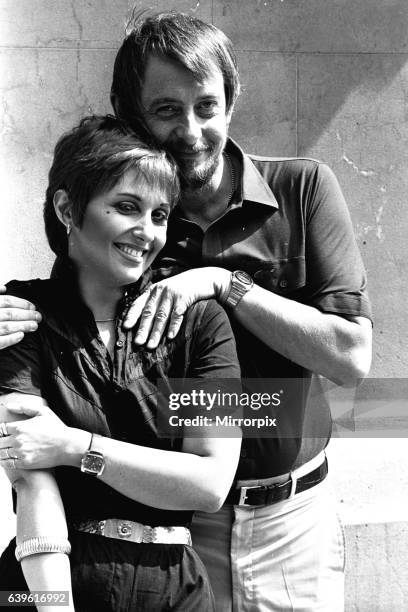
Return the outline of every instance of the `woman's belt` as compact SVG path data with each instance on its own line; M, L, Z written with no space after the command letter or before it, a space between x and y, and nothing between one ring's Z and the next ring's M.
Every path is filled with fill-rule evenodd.
M69 523L70 527L79 531L116 539L128 541L136 543L169 544L182 544L191 546L192 542L190 532L188 528L181 526L158 526L154 527L146 525L133 521L121 519L115 519L74 521Z

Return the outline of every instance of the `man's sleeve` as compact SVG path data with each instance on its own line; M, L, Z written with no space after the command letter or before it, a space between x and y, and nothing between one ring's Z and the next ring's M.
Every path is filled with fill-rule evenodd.
M186 327L186 334L192 336L193 343L190 349L191 358L188 376L192 377L240 379L240 369L236 349L236 345L232 329L226 311L214 300L209 300L196 303L192 308L195 316L190 318ZM194 329L189 330L190 324Z
M306 213L306 246L305 250L308 293L311 304L322 311L342 315L361 316L371 319L371 309L366 286L366 274L357 245L348 209L336 177L327 165L318 163L309 191Z

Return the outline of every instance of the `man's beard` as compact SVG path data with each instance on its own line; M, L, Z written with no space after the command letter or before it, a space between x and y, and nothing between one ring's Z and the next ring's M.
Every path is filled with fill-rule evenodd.
M219 165L221 157L221 153L217 151L212 151L208 158L198 165L194 160L190 160L183 158L179 158L176 151L171 151L178 165L181 188L184 190L197 190L201 189L210 182Z

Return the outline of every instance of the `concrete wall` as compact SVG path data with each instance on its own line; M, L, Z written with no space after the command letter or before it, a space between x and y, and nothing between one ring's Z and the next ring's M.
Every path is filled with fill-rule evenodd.
M135 3L141 8L186 10L221 27L236 44L244 86L232 125L232 133L249 151L277 155L307 155L327 161L337 173L349 204L357 237L368 271L376 325L372 378L406 377L408 328L407 249L408 220L406 212L407 190L408 3L404 0L179 0ZM59 134L87 112L109 112L109 92L113 58L122 37L126 16L134 2L123 0L0 0L0 91L2 108L1 133L0 280L47 275L53 258L46 245L42 227L41 206L53 146ZM408 501L405 438L385 439L383 432L379 438L333 440L330 453L333 472L348 540L347 610L392 612L408 609L408 569L405 554L408 542L406 511ZM404 397L402 412L406 414L407 403ZM6 542L8 528L0 536Z

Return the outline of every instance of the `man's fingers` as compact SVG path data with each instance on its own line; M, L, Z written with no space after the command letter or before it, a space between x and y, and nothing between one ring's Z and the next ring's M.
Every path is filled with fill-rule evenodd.
M21 332L23 333L35 331L38 327L38 323L35 321L0 321L0 342L3 336L7 336Z
M0 306L0 321L32 321L37 322L41 321L41 315L38 311L31 309L30 310L22 307L21 308L16 306L12 307ZM0 300L2 299L0 296Z
M27 313L27 317L32 316L32 312L35 311L35 306L30 302L24 299L17 297L9 295L0 295L0 308L22 309L31 312L31 314Z
M12 444L9 438L10 437L1 437L0 440L0 453L6 449L6 448L10 448L11 444Z
M27 416L32 417L39 416L45 413L45 407L40 406L38 407L32 407L32 406L16 404L17 405L8 404L7 408L9 412L17 414L23 414Z
M172 312L173 301L171 296L168 291L169 290L164 289L158 302L147 345L147 348L152 349L157 347L162 337Z
M18 332L6 336L0 337L0 350L4 349L18 343L19 342L23 339L24 335L24 333Z
M160 294L155 287L150 293L144 307L140 317L137 334L134 340L135 344L142 345L146 343L148 337L153 324L157 308L158 303L160 298Z
M179 331L186 311L186 307L179 304L173 308L168 328L167 336L169 339L173 339Z
M22 468L24 467L20 461L20 464L18 463L18 459L12 458L13 459L2 460L0 463L1 467L2 467L6 470L12 470Z
M24 337L24 333L33 332L38 328L38 324L41 319L40 313L36 311L34 305L26 300L7 295L0 295L0 350L13 345L21 341ZM3 285L0 290L4 290Z
M131 305L124 321L123 326L126 329L130 329L134 327L139 319L148 299L150 295L150 291L146 291L137 298Z

